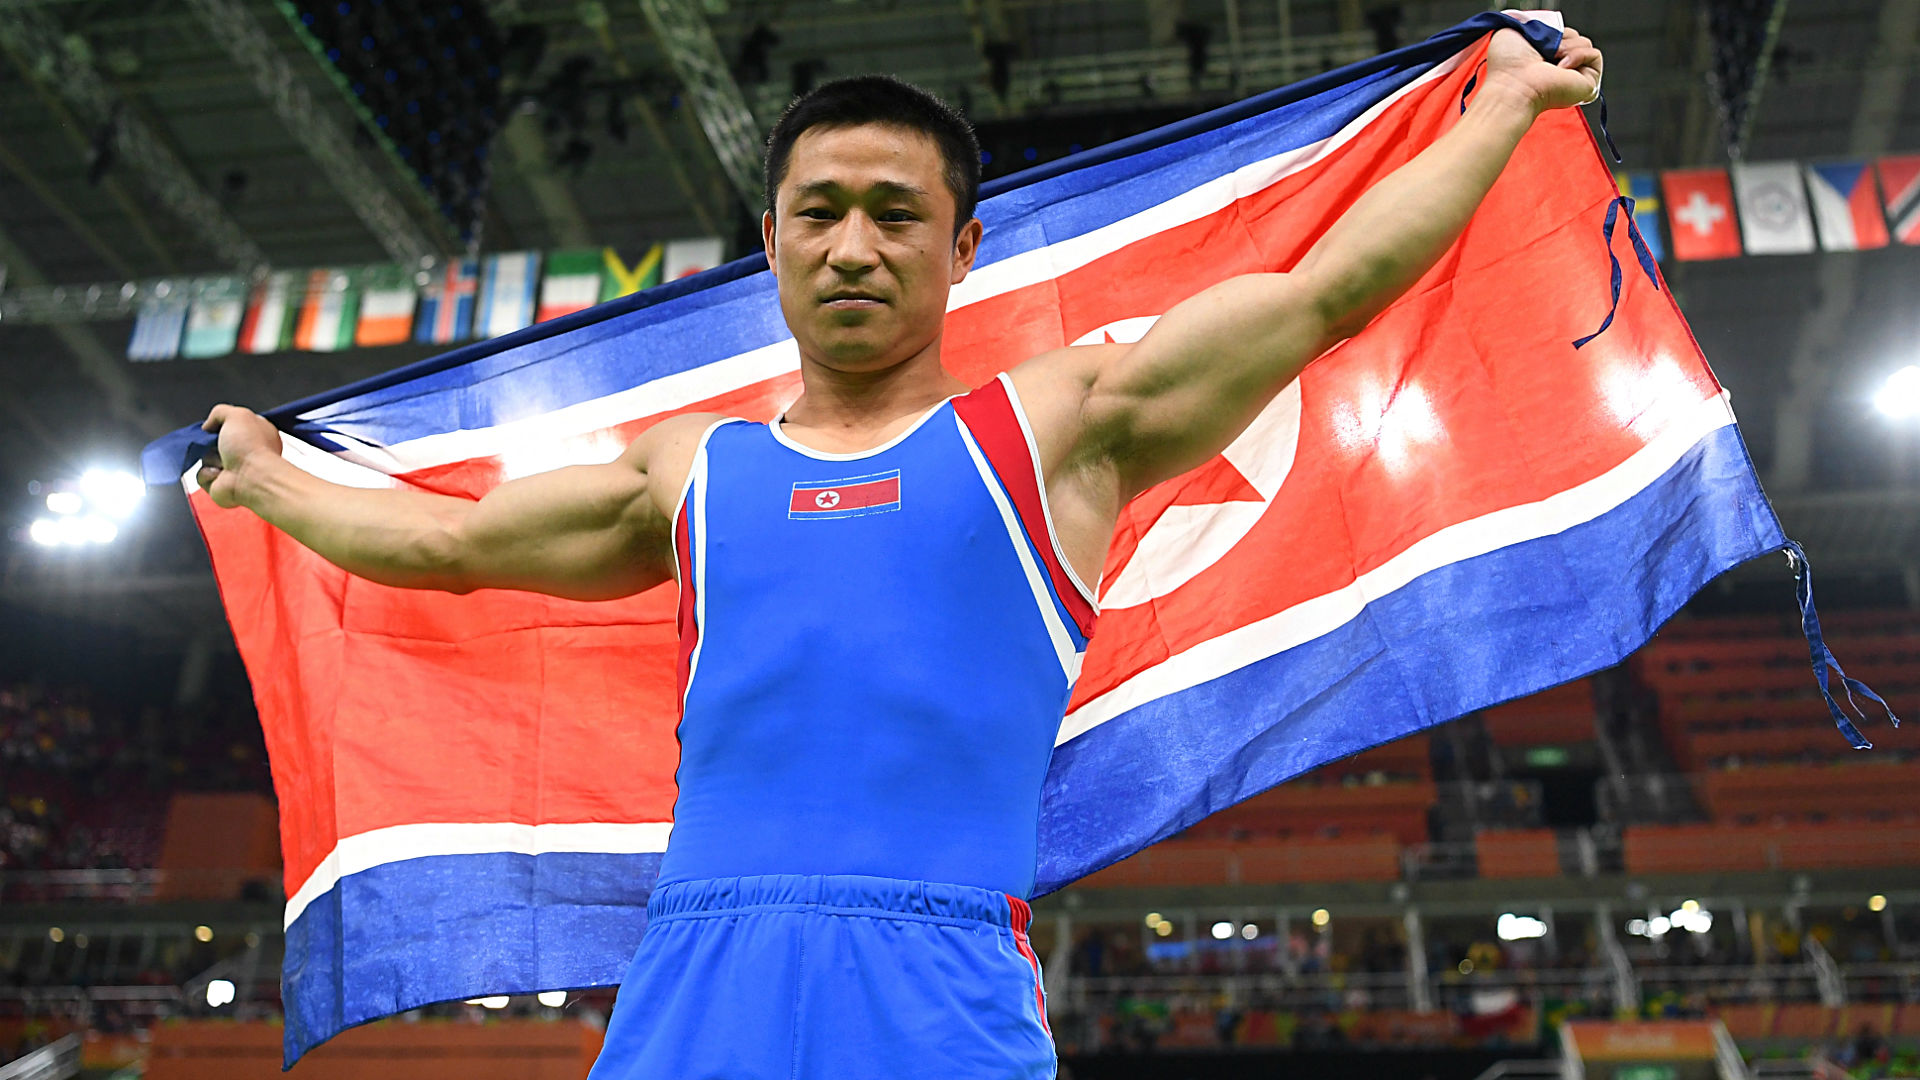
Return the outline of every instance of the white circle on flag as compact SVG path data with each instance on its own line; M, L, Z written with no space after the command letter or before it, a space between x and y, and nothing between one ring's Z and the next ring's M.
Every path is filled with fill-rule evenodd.
M1100 601L1103 611L1136 606L1171 593L1201 573L1241 541L1264 514L1290 472L1299 442L1301 401L1298 379L1284 388L1221 454L1260 496L1260 502L1242 501L1169 506L1153 521L1122 568L1102 586ZM1138 342L1159 316L1119 319L1080 336L1073 345Z
M830 489L821 492L815 496L816 506L823 509L832 509L840 503L840 494L835 490Z

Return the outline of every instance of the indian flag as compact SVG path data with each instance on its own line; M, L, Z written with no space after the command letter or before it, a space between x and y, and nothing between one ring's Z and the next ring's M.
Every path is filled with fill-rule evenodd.
M383 266L371 270L360 300L358 326L354 336L354 343L361 346L376 346L403 343L410 339L417 298L415 286L406 270L398 266Z
M295 276L290 270L270 274L253 289L239 334L240 350L250 354L262 354L283 351L291 346L294 323L294 310L291 300Z
M180 350L182 357L197 358L225 355L234 351L242 318L246 286L242 279L235 277L221 277L201 280L195 284Z
M611 246L603 250L605 274L599 299L603 302L643 290L660 283L664 249L662 245L656 243L630 269L625 265L616 251Z
M315 269L308 273L305 300L295 334L295 348L320 352L337 351L350 347L353 343L357 302L354 275L348 271L335 269Z
M605 249L574 249L553 252L548 256L535 321L543 322L593 306L602 298L606 264Z

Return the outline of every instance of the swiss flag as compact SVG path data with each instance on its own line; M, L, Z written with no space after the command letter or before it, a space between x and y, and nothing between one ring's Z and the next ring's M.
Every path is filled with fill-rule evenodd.
M1662 176L1663 192L1675 257L1680 260L1701 260L1737 257L1743 252L1738 225L1735 219L1733 194L1727 171L1718 167L1664 172Z

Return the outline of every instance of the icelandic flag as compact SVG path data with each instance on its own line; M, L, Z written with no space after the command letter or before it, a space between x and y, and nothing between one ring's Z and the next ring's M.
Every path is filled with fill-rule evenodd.
M1823 250L1846 251L1887 247L1889 237L1869 162L1862 160L1808 163L1804 167L1815 220Z
M1334 759L1620 662L1704 584L1734 565L1786 545L1720 389L1633 229L1582 115L1570 108L1541 116L1453 250L1367 328L1314 362L1216 460L1147 492L1124 509L1099 586L1104 608L1059 734L1043 796L1038 891L1052 891L1264 789ZM458 595L400 590L350 578L243 510L219 510L182 475L207 442L190 426L148 447L148 478L187 486L255 690L281 803L288 903L284 990L289 1061L344 1027L432 1001L618 983L639 941L676 794L674 586L598 604L494 590ZM986 185L978 267L952 292L942 360L975 386L1019 360L1078 341L1133 340L1174 303L1234 274L1288 270L1359 194L1454 125L1492 29L1520 25L1543 50L1559 41L1556 26L1487 12L1416 45ZM660 417L690 409L768 420L797 395L799 360L760 254L272 411L291 463L342 483L477 497L507 477L609 458Z
M478 282L476 259L451 259L430 281L420 295L414 338L418 343L449 343L471 337L474 305Z

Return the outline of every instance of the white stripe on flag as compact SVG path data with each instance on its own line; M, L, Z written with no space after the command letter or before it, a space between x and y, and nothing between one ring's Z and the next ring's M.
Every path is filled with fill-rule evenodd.
M384 865L429 856L507 853L535 855L557 852L612 854L640 854L664 852L671 830L671 822L613 823L598 822L530 824L502 823L424 823L393 826L342 838L287 901L283 926L290 927L311 903L333 888L341 878Z
M1735 421L1725 395L1705 399L1673 419L1668 428L1620 464L1597 477L1536 502L1509 507L1439 529L1346 586L1205 641L1143 671L1067 714L1055 741L1058 746L1138 706L1199 685L1329 633L1355 618L1368 603L1394 592L1427 572L1522 542L1556 534L1613 510L1655 481L1704 437Z

